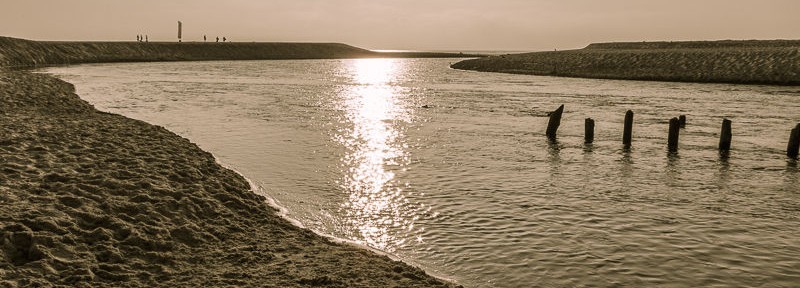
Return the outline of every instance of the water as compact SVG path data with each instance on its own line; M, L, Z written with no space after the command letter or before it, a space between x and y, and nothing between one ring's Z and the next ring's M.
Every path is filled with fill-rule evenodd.
M195 142L255 182L267 194L288 210L288 215L314 231L366 244L469 287L658 286L796 286L800 281L800 177L797 164L784 156L790 129L800 120L800 87L755 86L576 79L471 72L448 69L451 59L367 59L341 60L150 63L87 65L47 69L75 85L80 96L101 109L163 126ZM670 156L665 149L669 118L685 113L689 125L681 131L679 153ZM547 124L546 112L567 104L557 143L549 143L543 135ZM715 151L722 117L733 120L733 148L727 158ZM621 146L622 124L627 109L635 111L633 148L627 151ZM582 142L585 117L596 119L595 143L587 147Z

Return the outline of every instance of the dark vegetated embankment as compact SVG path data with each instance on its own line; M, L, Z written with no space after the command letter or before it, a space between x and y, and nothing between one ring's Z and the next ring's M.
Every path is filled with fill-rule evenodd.
M372 58L427 58L472 57L477 55L469 55L453 53L417 52L376 52L339 43L326 43L240 42L219 43L215 42L95 42L71 42L37 41L5 37L0 37L0 67L32 67L52 65L91 63L171 61L249 60L315 59Z
M573 77L608 79L731 83L754 84L800 85L800 40L754 40L740 41L727 40L723 41L598 43L582 49L561 51L551 51L504 55L461 61L450 66L456 69L521 74Z

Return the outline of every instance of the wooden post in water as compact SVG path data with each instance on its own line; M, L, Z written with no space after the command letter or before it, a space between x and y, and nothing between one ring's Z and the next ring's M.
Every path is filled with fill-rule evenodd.
M555 140L557 133L557 129L559 128L564 107L563 103L559 108L549 114L550 116L546 133L547 137L551 140Z
M679 119L680 128L685 128L686 124L686 117L685 115L681 115L680 114Z
M732 122L731 121L727 119L723 119L721 130L719 145L719 150L722 151L726 151L730 150L732 134L731 130L731 126Z
M789 142L787 148L787 156L793 159L797 159L798 157L798 153L800 149L800 123L798 123L795 128L794 127L791 131Z
M678 118L674 117L670 120L669 124L668 147L669 152L677 152L678 148L678 143L680 127L680 122Z
M623 145L627 148L631 147L632 137L633 116L633 112L630 110L628 110L625 115L624 124L623 141Z
M585 143L588 144L593 143L594 133L594 129L595 123L593 119L591 118L586 118L585 121Z

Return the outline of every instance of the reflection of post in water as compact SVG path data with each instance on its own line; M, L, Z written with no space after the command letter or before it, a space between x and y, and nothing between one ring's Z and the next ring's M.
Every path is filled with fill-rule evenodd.
M717 186L719 190L723 190L727 189L730 179L729 175L730 165L728 155L729 151L720 151L719 166L717 177Z
M667 160L666 173L667 179L671 182L677 179L680 174L680 158L679 154L675 151L670 151L667 155Z
M729 166L729 151L719 151L719 161L720 169L724 169L727 170Z
M632 174L632 169L633 161L630 154L630 148L628 147L624 147L622 151L622 157L620 161L622 165L619 170L622 172L622 178L627 182L631 178Z
M555 176L557 173L561 162L560 155L560 149L562 148L559 142L555 139L548 139L548 162L550 166L551 170L551 176Z
M796 191L798 186L800 183L800 169L798 169L798 164L796 159L790 159L787 163L786 169L784 173L784 181L785 189L783 190L790 191Z
M554 161L560 161L560 149L562 148L558 140L554 139L548 139L548 150L549 158L548 158L551 163Z
M594 189L593 185L597 182L592 180L597 178L597 165L594 158L594 153L592 153L593 145L592 143L586 143L583 147L583 177L582 186L588 191L592 190Z
M669 151L667 154L667 163L668 167L674 167L677 165L680 158L679 154L677 152Z
M730 151L728 150L721 150L718 152L719 156L720 162L724 162L727 163L728 159L730 156Z
M586 143L583 148L584 154L584 155L592 153L593 149L593 144L591 143Z
M633 187L632 182L635 181L633 174L634 166L634 161L630 153L630 149L623 149L621 150L617 150L621 153L621 157L618 161L620 166L618 167L619 172L620 190L621 191L617 192L622 194L619 196L625 196L629 195L632 191L631 187Z

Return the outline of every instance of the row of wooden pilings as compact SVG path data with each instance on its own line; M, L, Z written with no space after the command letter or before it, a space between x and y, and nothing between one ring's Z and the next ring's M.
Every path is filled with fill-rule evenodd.
M667 146L669 152L677 152L680 130L681 128L685 128L686 122L685 114L678 117L674 117L670 119ZM786 152L787 156L793 159L797 159L800 152L800 123L798 123L791 131ZM564 109L564 104L557 109L549 114L549 119L546 134L549 139L554 140L557 134L557 130L560 125L562 113ZM732 122L727 119L723 119L721 129L719 147L719 151L729 151L731 146L732 134L731 128ZM630 148L632 142L633 112L629 109L625 115L623 135L623 144L626 148ZM592 143L594 139L594 120L590 118L585 118L585 143Z

